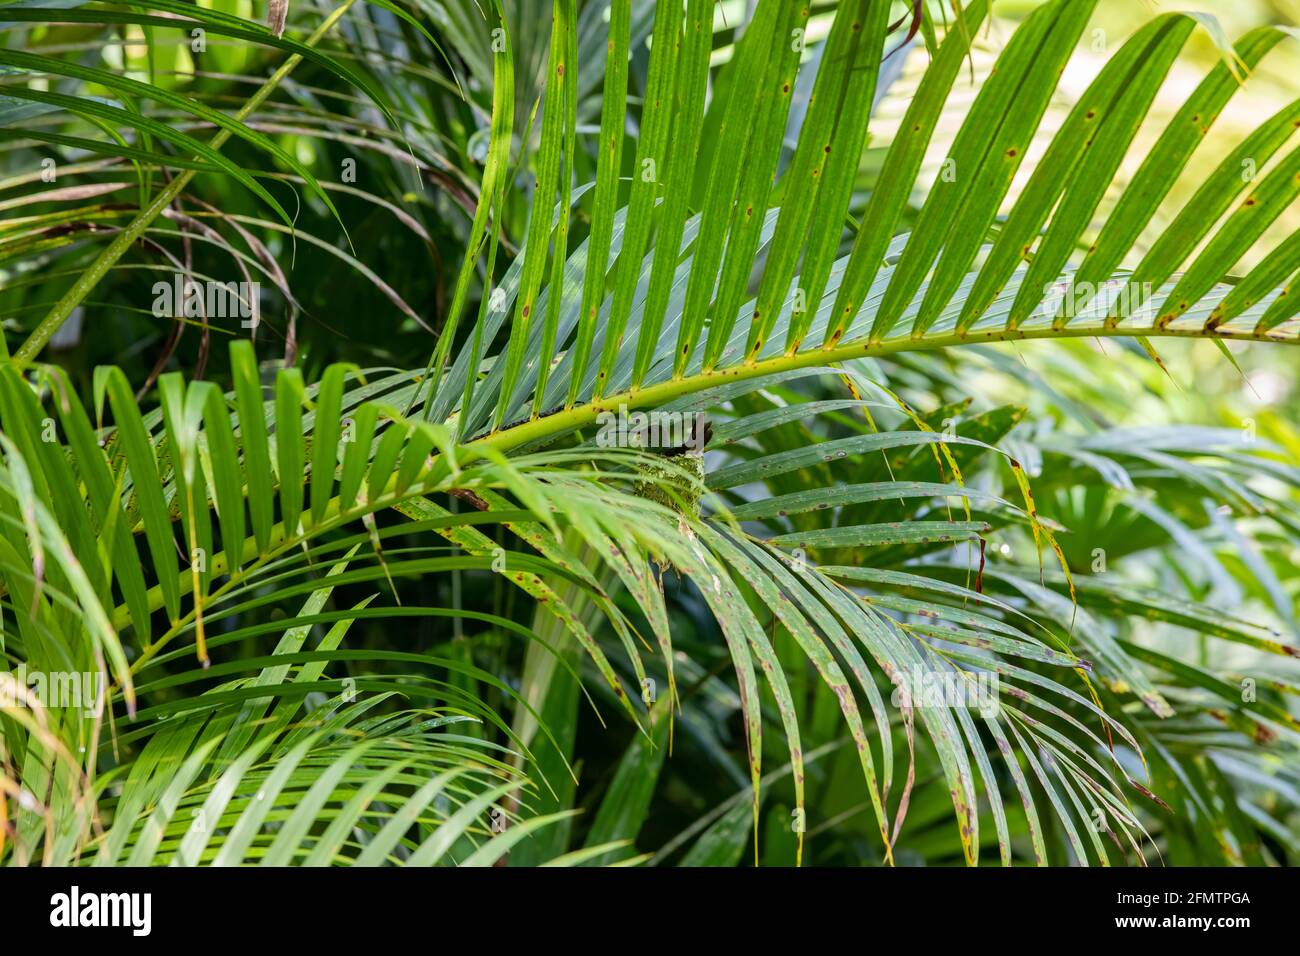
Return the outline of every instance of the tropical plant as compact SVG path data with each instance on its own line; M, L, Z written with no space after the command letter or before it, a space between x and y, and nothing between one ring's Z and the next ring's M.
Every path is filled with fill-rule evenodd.
M1264 26L1230 44L1212 17L1154 15L1114 52L1050 134L1039 127L1099 2L1055 0L1036 6L1001 49L930 184L920 170L990 13L990 3L757 2L744 25L719 23L713 0L584 2L516 3L344 3L318 16L302 41L228 11L171 0L59 6L4 4L5 32L39 41L0 50L6 140L89 182L51 188L38 171L7 178L0 255L15 346L0 370L0 577L4 656L0 858L21 863L655 863L820 862L1291 863L1300 849L1295 657L1300 480L1294 427L1121 426L1020 370L996 344L1054 339L1060 364L1095 362L1077 340L1113 341L1161 365L1156 341L1260 342L1297 344L1299 242L1269 232L1300 196L1300 99L1265 120L1214 165L1154 242L1147 239L1220 114L1288 31ZM248 323L285 337L285 361L260 363L250 340L212 351L210 337L241 329L181 294L157 362L132 370L59 361L59 335L95 310L97 289L138 305L121 327L160 333L129 270L207 283L231 269L274 285L277 307ZM298 254L393 303L405 324L353 354L330 339L329 296L302 307ZM893 71L890 51L919 42L931 56L894 138L860 187L873 103ZM1118 177L1179 54L1201 30L1222 53L1123 181ZM230 41L231 73L208 85L167 79L158 37L176 31ZM1048 407L972 402L961 373L979 363L1016 385L1042 385ZM100 696L81 707L47 706L26 675L83 675ZM451 239L463 249L447 295L420 288L422 260ZM624 438L644 426L689 427L678 446L710 436L706 455ZM256 46L280 64L251 97L231 97ZM366 152L366 187L326 181L339 165L335 145ZM134 62L100 63L95 30L121 31ZM413 170L446 190L411 213L404 208ZM378 262L405 273L429 312L410 305ZM202 330L186 377L177 344L187 324ZM400 240L370 216L400 220ZM300 67L329 86L298 85Z

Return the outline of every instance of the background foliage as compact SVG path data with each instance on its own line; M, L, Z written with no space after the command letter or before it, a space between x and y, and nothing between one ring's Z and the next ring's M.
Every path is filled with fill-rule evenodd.
M267 9L244 1L15 2L0 12L0 305L7 359L0 376L0 660L1 861L25 863L846 865L991 863L1291 865L1300 839L1296 705L1300 452L1294 367L1297 197L1294 3L1242 3L1200 19L1125 3L933 3L380 2ZM596 444L597 413L620 405L710 415L713 437L703 464ZM156 317L154 284L177 276L261 284L255 329L232 316ZM1000 678L1001 716L899 703L894 681L911 671ZM1138 315L1094 301L1062 320L1043 304L1073 277L1153 283L1160 307ZM108 693L97 712L41 706L20 688L20 673L104 673Z

